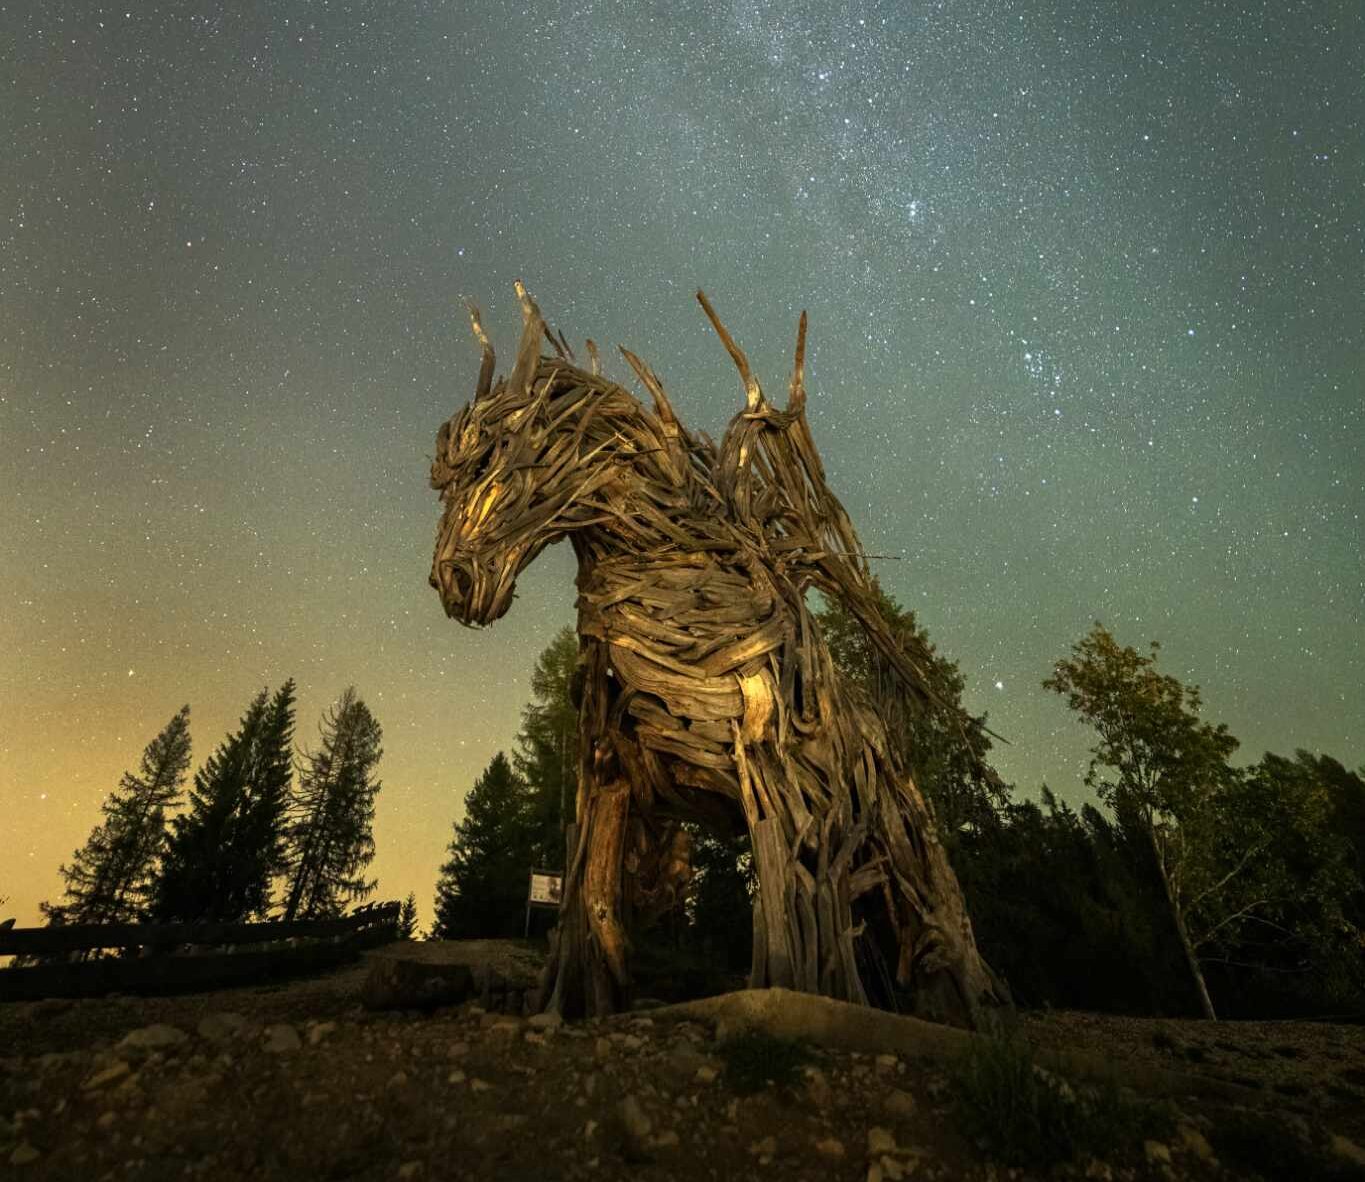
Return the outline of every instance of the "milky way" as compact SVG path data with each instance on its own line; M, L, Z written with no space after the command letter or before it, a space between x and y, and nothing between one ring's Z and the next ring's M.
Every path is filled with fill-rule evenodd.
M535 655L572 615L572 560L561 546L526 573L512 614L479 634L446 622L425 580L438 508L425 478L436 428L472 390L478 360L459 302L476 297L505 357L516 337L512 280L522 277L567 336L625 343L655 365L689 424L717 433L741 402L740 385L691 296L703 286L775 394L784 388L799 310L811 312L811 422L829 468L885 583L966 673L969 702L1012 742L997 751L1002 774L1030 793L1044 781L1079 801L1086 736L1038 683L1096 617L1134 646L1159 637L1167 670L1203 685L1207 713L1243 739L1242 757L1306 746L1358 765L1362 751L1365 239L1365 27L1358 3L1047 3L404 5L278 3L0 7L0 215L0 788L7 848L0 889L24 923L60 888L55 869L96 823L99 802L184 700L191 703L196 762L209 753L260 685L300 680L300 735L353 682L386 728L375 867L384 898L416 890L424 908L464 792L495 750L512 742Z

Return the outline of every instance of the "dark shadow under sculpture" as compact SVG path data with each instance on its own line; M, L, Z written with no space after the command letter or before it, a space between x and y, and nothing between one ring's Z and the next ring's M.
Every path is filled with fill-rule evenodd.
M749 833L757 871L751 987L784 986L859 1003L901 1004L924 1017L979 1029L1009 1000L1006 989L980 957L959 886L936 835L932 815L870 703L837 671L804 596L811 586L846 603L911 693L930 693L913 654L901 651L878 613L860 544L845 511L829 489L805 417L803 313L786 409L768 403L744 356L699 292L703 307L739 369L747 398L718 447L681 424L655 374L632 353L621 351L653 399L652 411L602 373L591 341L589 368L580 368L519 283L524 326L512 373L493 384L494 354L476 313L472 322L484 354L475 397L439 430L431 478L445 505L430 576L448 615L470 626L491 623L509 609L517 575L547 546L568 536L576 554L582 685L578 790L559 929L548 964L540 1004L569 1016L611 1013L630 1002L629 931L675 904L689 875L684 819Z

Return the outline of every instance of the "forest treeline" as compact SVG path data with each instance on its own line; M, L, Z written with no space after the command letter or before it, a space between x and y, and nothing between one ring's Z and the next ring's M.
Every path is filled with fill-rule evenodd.
M968 718L960 707L966 681L956 663L937 652L913 613L882 592L881 611L895 631L926 654L937 705L915 709L854 620L834 605L818 614L837 666L858 683L882 712L937 820L938 831L962 884L979 943L1020 1004L1142 1014L1236 1017L1365 1014L1365 779L1330 756L1301 751L1236 765L1237 741L1224 726L1205 720L1199 690L1159 670L1159 645L1141 651L1122 645L1099 623L1058 661L1043 687L1062 696L1093 737L1086 780L1093 799L1074 809L1044 785L1034 801L994 774L986 718ZM539 657L511 755L499 751L469 791L436 886L434 937L451 938L521 935L530 867L563 868L565 822L572 819L576 778L575 633L565 627ZM694 881L686 901L655 931L637 936L636 965L647 978L654 964L676 993L734 987L748 970L753 882L744 838L692 830Z
M187 784L191 760L190 709L185 705L146 747L137 770L126 772L101 806L102 819L60 872L66 886L61 900L40 904L48 925L332 918L372 893L377 883L364 874L375 853L372 826L380 783L375 774L381 755L381 726L351 687L321 717L317 747L295 748L295 682L288 680L273 693L263 688L249 703L237 729L224 738Z

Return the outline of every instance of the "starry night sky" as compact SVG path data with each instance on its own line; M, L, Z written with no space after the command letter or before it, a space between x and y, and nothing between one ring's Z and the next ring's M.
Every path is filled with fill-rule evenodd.
M459 301L472 296L507 360L520 327L511 283L521 277L567 337L628 345L655 366L688 424L718 434L742 400L739 381L691 295L703 286L775 395L784 390L799 309L811 312L810 418L832 478L871 552L902 556L873 567L968 677L968 702L1013 742L996 752L1001 773L1030 793L1043 781L1079 801L1087 736L1039 681L1097 617L1129 645L1163 640L1165 670L1203 685L1208 717L1229 723L1247 759L1303 747L1365 761L1362 518L1365 507L1365 8L1355 1L949 0L939 3L389 3L0 3L0 796L5 912L31 924L118 778L183 702L190 701L197 767L262 685L298 678L300 738L352 682L386 729L375 865L382 899L416 890L425 924L437 869L465 792L494 751L512 742L535 656L572 614L572 555L559 546L524 575L510 616L482 633L447 622L426 580L439 505L426 480L436 429L472 391L479 358Z

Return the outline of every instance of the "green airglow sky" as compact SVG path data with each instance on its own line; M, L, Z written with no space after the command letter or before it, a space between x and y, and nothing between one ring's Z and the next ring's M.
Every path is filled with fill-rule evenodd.
M1082 800L1086 736L1039 682L1096 618L1138 648L1159 637L1166 670L1203 686L1208 717L1229 723L1247 758L1304 747L1362 763L1365 245L1365 20L1359 3L1036 2L828 3L329 4L3 6L0 204L0 784L5 912L31 924L119 776L186 700L199 765L261 686L298 679L300 738L352 682L385 727L375 869L384 899L416 891L426 923L436 872L465 792L493 753L513 740L535 656L572 614L572 558L561 546L528 571L512 614L482 633L447 622L426 580L438 508L425 477L437 427L472 391L478 360L459 301L476 297L506 358L519 327L511 283L521 277L566 336L627 344L657 368L688 424L718 434L742 400L738 381L691 296L704 287L772 390L785 384L798 311L809 308L811 423L831 475L885 582L967 675L967 702L1012 741L996 755L1007 780Z

